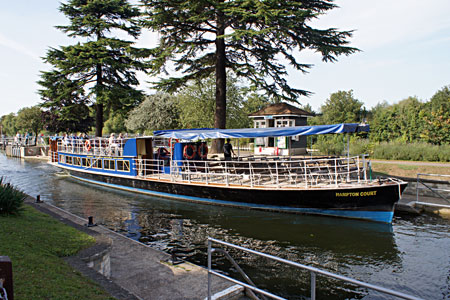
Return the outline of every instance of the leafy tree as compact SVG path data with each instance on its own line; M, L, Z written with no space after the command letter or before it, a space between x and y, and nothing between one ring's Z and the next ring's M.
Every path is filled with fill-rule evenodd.
M35 140L39 132L43 130L44 123L42 117L42 113L41 109L37 106L27 108L23 108L19 110L17 115L16 122L18 129L23 132L30 132L34 133Z
M166 91L174 91L193 79L200 80L215 74L216 85L214 127L219 128L226 128L227 95L227 69L231 69L239 77L245 77L253 87L265 90L268 96L294 101L301 95L309 95L307 91L290 87L285 78L287 72L285 64L289 63L295 69L305 73L312 65L300 63L295 56L294 51L301 51L305 49L311 49L321 54L324 61L335 61L337 56L342 54L348 55L358 50L347 46L351 32L332 29L315 29L307 23L335 7L331 0L283 1L233 0L228 1L220 0L205 1L191 0L142 0L147 10L146 26L160 34L160 44L153 49L153 75L164 73L169 62L174 62L175 70L180 72L180 76L162 79L157 82L157 87ZM213 143L213 150L218 151L223 141ZM278 62L281 57L288 63Z
M363 110L362 109L363 103L358 100L354 98L352 89L348 91L339 91L330 95L329 99L326 100L325 104L321 106L321 113L322 111L321 121L326 124L360 122L363 118L362 114Z
M179 114L176 97L166 93L158 93L145 97L144 101L137 107L130 112L125 122L126 128L131 131L138 131L140 132L167 129L176 129L179 125Z
M87 133L94 124L94 120L90 113L89 100L83 89L79 88L77 82L70 80L62 73L56 70L48 72L42 72L42 80L38 82L44 89L38 91L43 101L40 105L44 110L43 117L45 125L45 129L50 132L82 132Z
M115 113L111 115L110 116L104 125L105 129L105 133L109 134L111 133L115 133L126 132L127 130L126 126L125 125L126 117L127 116L122 113Z
M69 0L66 4L62 3L59 10L68 17L70 24L66 26L57 26L57 28L68 34L68 36L87 40L70 46L63 46L58 49L52 48L48 51L44 61L53 65L53 70L46 72L42 72L42 79L39 83L45 88L42 92L45 106L57 109L61 107L68 109L74 108L73 104L79 104L78 109L86 112L86 106L94 105L96 112L96 136L102 136L104 110L114 110L125 107L129 110L138 104L142 100L143 94L135 88L139 83L136 77L136 71L145 71L147 65L143 58L149 55L147 50L133 47L133 42L123 40L108 36L112 33L124 33L134 38L140 36L140 28L137 23L140 13L139 9L129 4L127 0ZM56 119L65 120L68 113L62 117L58 115ZM47 89L51 89L51 92L45 95ZM71 94L77 97L73 99L69 98ZM54 79L63 81L55 83ZM54 83L59 87L53 88ZM61 101L66 101L62 105Z
M393 105L389 105L386 103L378 105L372 109L370 125L371 123L370 139L375 142L390 141L396 140L402 142L407 142L409 143L421 140L421 134L423 130L424 123L422 117L420 117L423 105L416 97L409 97Z
M178 95L178 103L180 114L180 123L183 128L191 128L214 127L215 97L215 80L213 76L205 79L197 81L192 81L185 87L181 89ZM227 77L228 95L227 99L228 105L227 124L227 128L237 128L248 127L250 123L248 114L259 109L259 107L256 103L260 104L259 98L256 94L252 96L251 102L245 100L248 89L244 88L240 86L236 77L231 75Z
M17 131L16 122L16 116L14 113L10 113L10 114L2 116L0 121L1 123L3 135L4 134L8 136L13 136L15 135Z
M425 122L423 133L423 137L427 142L440 145L446 144L450 144L450 86L446 86L437 92L425 106L426 108L422 114Z

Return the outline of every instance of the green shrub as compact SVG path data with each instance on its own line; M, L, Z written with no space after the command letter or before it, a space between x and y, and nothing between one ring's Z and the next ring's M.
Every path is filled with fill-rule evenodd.
M343 153L344 149L344 141L343 143L342 137L336 136L319 136L315 145L315 148L317 148L321 154L330 155L340 155Z
M435 145L424 143L404 143L397 141L395 142L385 142L374 145L372 157L376 159L400 160L421 161L431 161L450 162L450 145Z
M373 143L372 143L367 139L357 137L355 138L351 138L350 141L350 155L373 154Z
M5 183L3 177L0 177L0 215L9 214L19 214L22 209L23 202L26 197L24 193L14 187L9 183Z

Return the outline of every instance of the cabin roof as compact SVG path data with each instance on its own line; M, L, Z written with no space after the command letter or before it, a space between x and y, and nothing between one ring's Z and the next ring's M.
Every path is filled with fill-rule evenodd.
M304 116L313 116L315 115L302 109L296 107L287 103L281 102L283 103L278 103L270 105L269 105L258 111L250 114L249 117L267 116L270 115L274 116L277 115L283 115Z

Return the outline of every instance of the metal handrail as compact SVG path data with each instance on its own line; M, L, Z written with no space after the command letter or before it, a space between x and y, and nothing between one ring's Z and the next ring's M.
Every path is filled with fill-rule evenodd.
M223 241L209 237L208 238L208 300L211 300L211 287L212 275L215 275L245 287L274 299L284 300L284 298L239 281L212 270L212 253L217 250L212 248L212 243L215 243L234 248L246 252L270 259L292 266L312 272L311 273L311 300L316 300L316 275L318 274L354 284L363 287L371 289L386 294L405 299L417 300L422 298L420 298L375 285L367 283L348 277L336 274L310 266L305 265L281 258L236 245Z
M425 188L429 190L439 198L441 198L450 204L450 200L445 197L440 193L438 192L450 192L450 190L446 189L441 189L433 188L429 186L422 181L420 179L420 175L425 176L442 177L446 177L450 178L450 175L442 174L436 174L418 173L417 175L416 192L416 204L424 205L428 206L444 208L450 208L450 206L448 205L432 203L423 202L419 201L419 190L422 188L419 188L419 184L422 184Z

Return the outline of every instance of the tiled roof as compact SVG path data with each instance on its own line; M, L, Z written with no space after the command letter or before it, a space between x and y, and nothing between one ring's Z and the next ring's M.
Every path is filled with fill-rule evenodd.
M311 113L301 109L289 104L285 103L281 102L283 103L278 103L267 106L264 108L256 112L250 114L249 117L263 116L272 115L288 115L309 116L313 116L315 115Z

